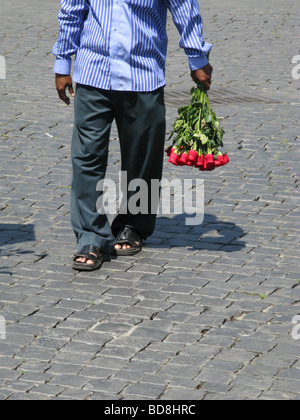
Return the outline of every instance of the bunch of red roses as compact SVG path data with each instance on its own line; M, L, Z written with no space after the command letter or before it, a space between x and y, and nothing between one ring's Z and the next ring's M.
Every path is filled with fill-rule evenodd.
M219 149L223 144L224 129L220 125L220 123L210 105L208 96L204 87L200 84L191 90L191 104L178 110L179 116L175 122L173 131L170 138L176 135L173 141L173 145L166 150L169 157L169 162L178 166L193 166L203 171L211 171L218 167L226 165L229 161L227 154L223 154Z
M169 162L177 166L193 166L197 168L201 171L213 171L216 167L225 166L229 161L229 157L225 154L221 154L216 157L212 154L201 155L195 150L191 150L187 153L185 152L178 154L174 148L171 146L167 149L167 153L169 157Z

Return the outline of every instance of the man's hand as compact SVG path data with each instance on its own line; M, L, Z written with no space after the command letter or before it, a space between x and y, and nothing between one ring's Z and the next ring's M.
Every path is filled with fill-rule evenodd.
M208 90L209 90L211 86L212 81L211 79L213 71L213 67L208 63L207 65L200 69L191 72L192 79L193 79L195 83L199 83L203 85L207 91Z
M70 75L64 75L56 74L55 82L56 84L56 88L60 99L68 105L70 105L70 100L68 96L66 94L66 90L67 88L69 92L72 97L75 97L75 95L73 87L72 79Z

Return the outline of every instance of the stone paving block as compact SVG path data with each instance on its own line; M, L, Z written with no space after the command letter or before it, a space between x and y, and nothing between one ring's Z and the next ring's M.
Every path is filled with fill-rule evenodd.
M126 381L122 381L118 379L98 379L96 380L91 380L84 386L83 390L85 391L89 391L106 393L115 395L121 393L123 389L127 386L128 383Z
M90 397L92 393L88 391L84 392L82 390L74 389L70 388L63 391L57 396L55 400L79 401L86 400Z
M89 391L90 395L87 399L88 400L102 401L106 401L121 400L121 397L113 393L103 392L95 392Z
M165 386L156 384L132 384L134 385L129 385L122 393L123 396L128 396L130 397L131 395L136 396L142 399L145 397L149 398L154 400L159 398L162 393L164 392L165 388Z
M272 350L276 345L276 344L275 340L270 342L266 342L263 340L251 339L247 339L241 338L237 344L235 344L234 348L238 349L242 349L249 350L259 353L266 353Z
M292 394L294 394L294 397L299 396L300 388L300 386L299 381L293 381L281 379L277 379L272 388L272 390L289 392Z
M261 394L258 399L261 400L271 401L290 400L294 400L298 398L294 396L296 395L282 391L278 391L274 390L272 391L266 391Z
M161 400L167 400L173 401L171 400L177 401L175 400L191 401L196 400L194 401L202 400L205 394L205 392L200 391L196 390L184 389L180 387L174 387L170 386L161 397Z
M81 389L87 384L90 379L81 375L76 375L66 374L64 375L56 375L48 382L52 385L59 385L69 389L73 388L77 389Z
M41 384L43 385L38 385L31 389L30 391L30 395L34 398L36 398L36 394L38 394L41 398L42 399L52 399L61 393L65 388L61 386L57 385L47 384Z

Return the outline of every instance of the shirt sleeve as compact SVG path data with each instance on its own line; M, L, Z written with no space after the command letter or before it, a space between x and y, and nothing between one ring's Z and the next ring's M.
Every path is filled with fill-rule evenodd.
M197 70L205 66L208 62L207 56L213 45L203 41L203 24L198 2L197 0L168 0L169 4L169 8L174 22L181 36L179 44L185 51L188 57L191 70Z
M54 73L70 75L71 71L71 57L76 54L80 45L80 38L87 12L89 11L88 1L84 0L61 0L61 9L58 16L59 30L58 40L53 47L53 53L56 57L54 68Z

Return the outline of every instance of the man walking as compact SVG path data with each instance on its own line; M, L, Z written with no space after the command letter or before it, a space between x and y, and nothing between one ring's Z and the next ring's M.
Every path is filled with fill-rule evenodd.
M166 129L164 95L167 42L166 24L168 8L180 35L180 45L187 54L194 81L202 83L208 91L211 84L212 68L207 59L211 46L202 40L202 21L197 0L61 0L59 19L60 28L58 40L53 49L56 60L54 70L56 74L56 87L61 100L70 105L68 93L75 98L75 118L72 147L73 179L71 197L71 223L77 239L78 251L73 260L73 269L90 271L99 269L112 251L118 255L134 255L142 249L143 241L153 233L157 216L150 211L146 214L132 214L128 211L119 212L111 227L106 215L98 213L96 204L98 198L97 183L104 178L106 173L111 122L116 121L120 142L122 161L122 171L126 171L128 184L134 179L142 179L150 187L152 179L161 180ZM71 58L76 55L73 72L73 79L77 86L75 96L71 75Z

